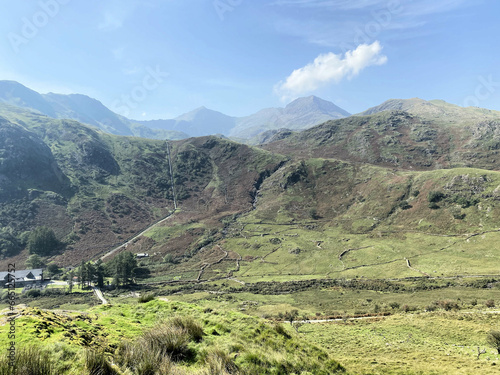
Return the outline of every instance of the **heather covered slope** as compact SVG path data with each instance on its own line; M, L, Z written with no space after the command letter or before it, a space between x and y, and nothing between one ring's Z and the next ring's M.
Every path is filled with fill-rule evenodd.
M300 158L316 157L333 158L348 161L367 163L386 167L422 170L461 167L474 167L488 169L496 169L500 162L500 116L493 115L469 118L464 114L464 121L455 121L445 116L418 115L403 111L389 110L366 116L352 116L346 119L331 121L299 133L292 134L286 138L264 145L265 149L286 154L293 154ZM469 110L463 110L467 114Z
M244 282L301 280L306 279L365 277L371 278L476 275L496 275L500 256L495 245L499 238L500 206L500 174L495 171L467 168L416 172L388 170L384 168L324 159L310 159L285 164L263 182L258 192L255 209L236 218L226 220L224 231L211 233L208 243L193 256L177 264L150 264L155 280L201 280L234 279ZM200 224L186 226L175 220L146 234L151 251L173 248L185 231L200 229Z
M76 264L81 259L89 259L113 245L122 242L148 225L165 216L174 209L171 181L174 181L177 202L189 218L201 214L212 219L218 215L239 213L251 208L256 188L264 173L270 174L284 159L266 152L226 140L208 137L192 139L170 144L171 175L166 142L115 136L100 132L71 120L56 120L17 108L16 111L2 111L1 132L6 135L1 141L2 161L1 209L3 229L18 239L15 246L5 245L4 255L15 255L23 245L21 238L23 233L43 224L54 229L59 239L67 244L66 250L53 259L62 264ZM22 253L20 260L27 255Z
M3 130L29 135L38 148L37 185L24 178L25 185L13 182L4 183L2 210L9 241L15 244L3 252L7 255L17 254L23 247L23 233L41 225L53 226L58 237L66 243L66 249L52 259L61 264L76 264L82 259L91 259L130 238L152 223L174 212L173 189L179 209L168 220L150 230L128 246L128 251L154 253L150 260L153 281L176 280L196 281L231 277L317 277L368 274L379 277L385 272L398 276L430 274L434 269L412 270L404 260L424 257L430 265L434 256L450 251L445 273L456 274L464 271L459 266L471 256L469 273L495 270L483 264L479 255L497 236L499 215L498 198L500 182L496 168L497 121L467 125L427 119L406 112L388 111L329 122L265 145L265 151L216 137L200 137L170 143L171 176L166 142L108 135L69 120L55 120L22 110L4 111ZM4 164L13 170L23 171L22 159L8 157L17 153L4 152ZM466 248L464 254L456 251L470 236L483 232L486 237ZM350 249L370 248L356 253L357 257L350 264ZM3 146L22 153L24 148L11 142ZM440 236L455 238L451 243L441 241ZM404 253L396 245L405 240ZM26 259L27 253L21 252L19 260Z

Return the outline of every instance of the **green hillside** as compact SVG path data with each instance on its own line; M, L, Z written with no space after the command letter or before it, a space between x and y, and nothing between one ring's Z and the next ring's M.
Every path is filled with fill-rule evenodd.
M264 173L270 174L284 158L229 141L212 137L193 139L170 143L172 175L171 177L166 141L113 136L69 120L56 120L20 109L2 112L1 132L6 135L0 139L2 184L0 194L3 232L17 238L15 246L5 243L2 251L4 255L13 256L23 245L23 233L42 225L53 228L58 238L66 244L65 251L51 259L61 265L77 264L83 259L87 260L124 241L147 226L164 217L174 210L172 185L174 181L176 198L190 221L201 214L210 220L251 209L254 190ZM14 259L20 262L27 258L27 252L22 252Z
M289 132L258 148L216 137L201 137L171 142L110 135L71 120L56 120L14 107L0 106L0 244L3 257L0 267L14 262L20 270L28 256L28 240L33 229L44 225L53 230L61 245L42 261L68 267L99 258L123 243L131 253L149 253L149 257L139 260L132 286L104 289L111 306L90 307L98 301L87 290L49 289L39 296L18 291L16 303L24 305L19 321L23 328L20 343L43 341L62 350L59 373L82 373L85 363L85 348L105 350L105 354L87 354L114 364L116 373L142 373L131 365L135 344L144 344L156 320L183 342L184 358L169 354L158 373L307 374L340 372L336 359L352 374L467 374L474 368L484 374L493 373L499 357L487 339L489 331L497 329L500 292L500 255L497 244L500 237L500 173L497 169L498 121L494 113L481 120L477 109L459 109L440 102L415 101L388 104L370 114L328 122L300 133ZM199 342L176 325L187 316L194 318L205 334ZM269 321L285 321L295 309L302 320L328 320L323 323L294 322L284 328ZM89 315L43 310L30 308L81 310ZM424 358L434 358L435 368L423 366ZM164 300L140 304L147 297ZM128 348L117 344L130 339ZM6 292L0 295L5 308ZM77 358L73 367L67 358ZM452 118L441 115L446 109ZM76 341L67 338L72 331ZM463 121L455 120L463 112Z
M458 114L456 107L451 114L438 112L427 113L420 111L411 112L390 110L378 112L368 116L352 116L348 118L327 122L318 126L265 145L264 148L285 154L293 154L300 158L318 157L339 159L349 161L373 164L390 168L423 170L462 167L472 167L495 170L500 162L498 150L500 146L500 117L495 111L481 116L481 110L463 109ZM442 108L425 102L433 107ZM463 118L459 117L463 112Z
M192 304L170 303L156 300L145 304L120 304L93 308L85 313L72 313L34 308L22 309L17 320L18 354L34 346L25 362L19 363L18 367L34 363L40 372L40 367L47 368L45 374L137 374L180 374L216 375L231 374L312 374L323 375L345 373L344 369L323 350L305 341L295 332L289 330L280 324L271 324L260 319L239 313L204 309ZM0 373L8 373L7 356L4 352L0 356ZM5 325L0 330L1 334L0 345L7 347ZM40 351L43 363L36 363ZM33 342L43 342L43 345L33 346Z

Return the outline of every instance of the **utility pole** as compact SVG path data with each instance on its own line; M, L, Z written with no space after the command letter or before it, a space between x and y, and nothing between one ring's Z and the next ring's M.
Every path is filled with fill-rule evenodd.
M173 170L171 161L170 148L169 143L170 142L166 141L167 151L169 167L170 174L171 180L171 186L174 205L174 207L175 211L177 208L177 204L176 199L174 182L173 175Z

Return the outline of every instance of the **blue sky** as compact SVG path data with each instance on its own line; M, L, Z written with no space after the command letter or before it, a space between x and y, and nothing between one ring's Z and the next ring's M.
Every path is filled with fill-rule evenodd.
M458 105L471 105L500 110L500 21L500 2L492 0L198 0L34 0L20 1L0 0L0 79L15 80L39 92L82 93L98 99L114 111L135 119L172 118L202 105L234 116L245 116L265 107L282 106L294 98L313 94L333 102L354 114L391 98L442 99Z

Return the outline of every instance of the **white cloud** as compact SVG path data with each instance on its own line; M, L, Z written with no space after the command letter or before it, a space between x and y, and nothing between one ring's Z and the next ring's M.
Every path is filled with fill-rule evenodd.
M364 69L370 66L377 65L384 65L387 61L387 56L382 54L382 45L377 41L371 44L361 44L354 50L346 52L344 56L340 54L328 53L319 55L314 61L301 68L294 70L286 79L275 86L275 91L284 101L316 90L321 87L331 83L337 83L345 78L350 79L358 74Z

